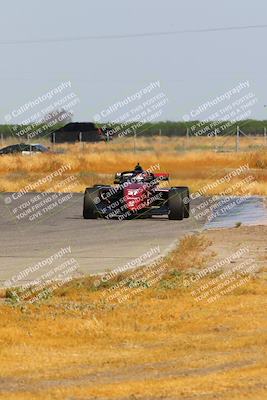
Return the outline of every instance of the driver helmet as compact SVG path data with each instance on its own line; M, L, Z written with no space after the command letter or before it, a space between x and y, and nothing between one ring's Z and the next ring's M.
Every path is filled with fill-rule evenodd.
M144 171L140 164L138 163L135 167L134 171L138 173L142 173Z

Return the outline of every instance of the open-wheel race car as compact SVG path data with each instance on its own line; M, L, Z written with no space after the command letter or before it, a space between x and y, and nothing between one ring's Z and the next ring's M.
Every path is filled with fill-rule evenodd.
M167 215L170 220L181 220L189 217L189 209L190 205L189 198L189 188L184 186L178 187L167 187L161 183L169 180L169 174L163 173L153 173L148 170L143 170L139 163L134 170L116 173L113 186L103 185L96 185L86 188L84 195L83 215L84 219L95 219L99 217L108 219L115 218L120 219L143 218L147 218L158 215Z

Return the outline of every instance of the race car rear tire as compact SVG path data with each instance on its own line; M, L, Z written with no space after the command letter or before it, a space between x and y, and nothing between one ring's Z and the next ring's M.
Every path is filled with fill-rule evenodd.
M184 218L189 218L190 214L190 195L189 188L187 187L176 187L180 192L182 196L184 207Z
M97 219L98 217L98 213L96 205L96 200L98 197L98 190L95 188L87 188L85 191L84 195L83 212L83 218L86 219Z
M183 220L184 214L184 205L181 191L180 190L176 188L172 188L169 192L168 204L169 210L168 216L169 220Z
M94 183L93 188L97 188L97 187L101 188L105 187L106 188L111 188L111 186L110 185L96 184L95 184Z

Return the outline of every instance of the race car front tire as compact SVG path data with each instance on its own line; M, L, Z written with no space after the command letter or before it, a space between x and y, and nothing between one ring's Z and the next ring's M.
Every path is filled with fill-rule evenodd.
M181 191L180 190L176 188L172 188L169 192L168 203L169 211L168 216L169 220L183 220L184 216L184 205Z
M87 188L85 191L84 195L83 214L83 218L86 219L97 219L98 217L98 213L96 205L98 201L98 190L95 188Z
M189 218L190 214L190 195L189 188L187 187L176 187L180 192L183 200L184 208L184 218Z

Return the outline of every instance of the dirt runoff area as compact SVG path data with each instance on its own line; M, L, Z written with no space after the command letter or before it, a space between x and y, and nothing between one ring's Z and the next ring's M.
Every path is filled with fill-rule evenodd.
M0 304L0 360L1 364L0 399L6 400L65 399L69 400L110 399L124 400L129 399L157 400L161 399L206 400L238 400L242 399L261 400L267 396L267 321L266 316L267 226L239 227L229 229L209 231L182 240L178 248L164 260L166 268L163 276L151 287L140 280L134 282L129 275L128 289L133 295L123 302L108 302L104 295L111 287L106 286L95 288L91 278L77 280L60 289L40 304L16 303L10 294ZM143 290L138 293L130 291L139 285ZM110 284L117 285L121 278Z

